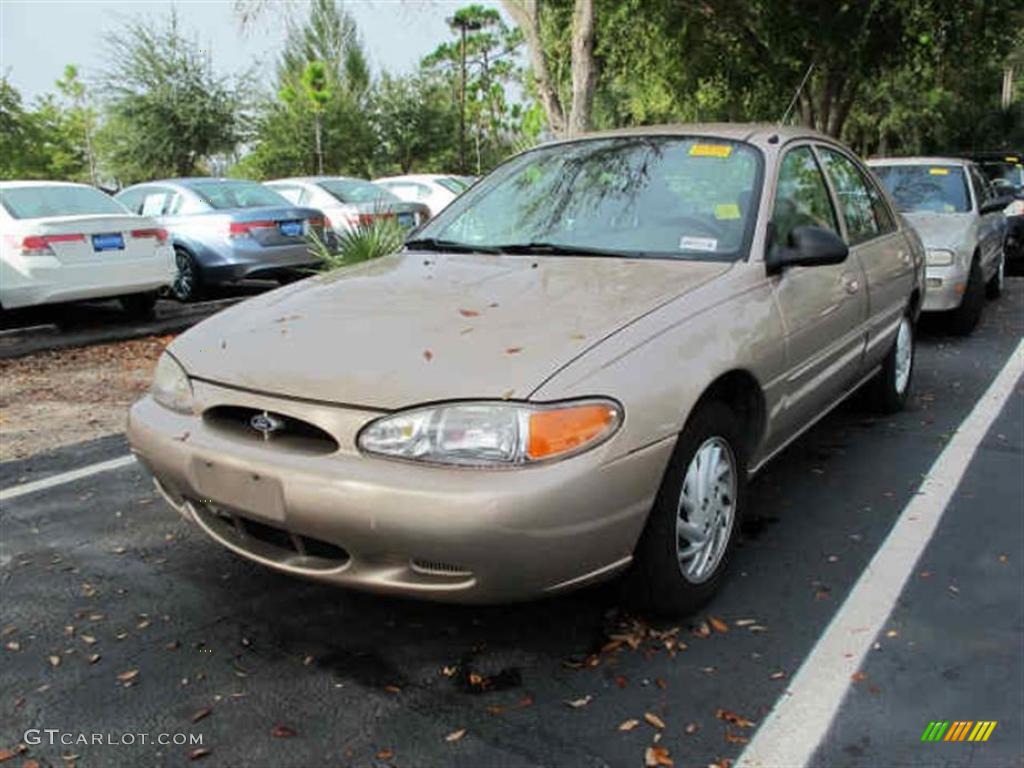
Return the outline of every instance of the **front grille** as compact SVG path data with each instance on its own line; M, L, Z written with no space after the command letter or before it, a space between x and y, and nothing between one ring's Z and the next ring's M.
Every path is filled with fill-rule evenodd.
M417 572L429 575L454 576L471 576L472 572L462 566L427 559L415 558L409 562L413 570Z
M335 570L345 565L350 559L348 552L343 548L325 541L292 532L265 522L257 521L222 506L190 499L189 503L201 523L214 537L239 548L255 556L295 568L316 571Z
M329 454L338 450L339 444L328 432L317 426L297 418L259 409L237 406L216 406L206 410L203 414L204 423L212 429L235 439L264 444L279 449L308 454ZM252 425L255 417L266 417L277 427L274 431L262 432Z

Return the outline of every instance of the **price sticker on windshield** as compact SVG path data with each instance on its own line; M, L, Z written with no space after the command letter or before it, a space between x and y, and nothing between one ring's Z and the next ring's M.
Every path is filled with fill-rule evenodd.
M695 157L711 157L723 159L727 158L731 155L732 149L732 145L722 144L714 144L698 143L691 146L689 151L689 155Z
M930 175L944 176L949 174L949 169L945 168L930 168L929 171Z

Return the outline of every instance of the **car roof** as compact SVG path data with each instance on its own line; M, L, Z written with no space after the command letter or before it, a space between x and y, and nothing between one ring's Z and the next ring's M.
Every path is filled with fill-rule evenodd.
M380 177L373 180L373 183L382 182L399 182L403 181L414 182L434 182L439 179L451 178L458 176L455 174L407 174L398 176Z
M913 156L911 157L875 158L868 159L867 163L872 166L889 165L950 165L964 167L971 165L972 161L962 158L957 158L942 156Z
M737 141L748 142L768 139L775 135L783 142L801 138L806 138L836 143L836 139L806 126L798 125L781 125L769 123L744 123L717 122L713 123L686 123L628 127L585 133L580 139L595 139L620 136L654 135L701 136L715 137Z
M270 180L263 182L268 184L281 182L304 183L314 184L321 181L339 180L346 181L359 181L367 183L373 183L367 180L357 177L351 177L339 175L319 175L317 176L310 176L288 177Z

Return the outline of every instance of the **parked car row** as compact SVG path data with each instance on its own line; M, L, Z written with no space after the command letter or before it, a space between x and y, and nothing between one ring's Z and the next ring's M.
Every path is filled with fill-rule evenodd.
M312 235L332 244L338 237L378 218L394 218L404 230L413 230L446 206L468 183L457 176L415 176L415 187L397 186L399 194L365 180L336 176L288 178L262 183L243 180L205 177L159 180L130 186L111 197L90 186L60 182L0 182L0 308L118 297L133 314L150 313L160 292L166 290L181 302L195 300L209 286L254 278L270 278L285 283L317 266L318 260L308 245ZM421 201L401 199L401 193L416 198L420 187L437 189Z

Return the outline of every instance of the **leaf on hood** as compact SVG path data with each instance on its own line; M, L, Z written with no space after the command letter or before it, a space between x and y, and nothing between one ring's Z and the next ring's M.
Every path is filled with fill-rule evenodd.
M593 697L592 695L586 695L584 697L572 700L566 700L565 702L567 706L576 709L584 707L588 705L592 701Z
M208 707L205 707L195 712L190 718L192 723L196 723L208 716L212 713L212 708Z
M664 729L666 726L663 720L658 716L650 712L645 712L643 717L646 722L657 729Z
M480 316L480 312L470 309L460 308L458 311L460 315L467 318Z
M198 747L191 750L188 754L188 759L191 761L199 760L211 754L212 750L206 747Z
M671 768L674 764L669 755L668 748L661 746L650 746L645 750L644 763L647 768L656 768L660 766Z
M510 347L505 350L506 354L512 355L517 354L521 352L523 348L521 347Z
M467 729L463 728L450 733L445 736L445 741L450 743L459 741L466 735Z
M423 358L428 362L432 360L433 359L433 355L432 351L428 349L429 350L424 350L423 354Z
M375 757L379 760L389 760L394 756L394 752L391 749L384 748L379 750Z
M291 738L297 736L297 732L289 726L282 724L276 724L271 730L271 736L275 738Z
M733 724L739 727L746 728L754 726L755 722L748 719L731 711L719 708L715 713L716 718L720 719Z
M130 684L139 676L139 669L132 669L119 673L117 676L117 680L124 684Z
M726 742L736 744L745 744L749 742L748 738L738 734L733 733L730 728L726 727L724 737Z
M711 630L707 622L702 622L692 629L692 634L698 637L705 638L709 637L711 634Z
M729 627L727 623L718 617L710 616L708 620L711 626L716 632L723 634L729 632Z
M636 719L627 719L618 726L618 730L627 732L633 730L638 726L640 721Z

